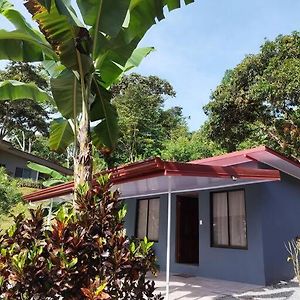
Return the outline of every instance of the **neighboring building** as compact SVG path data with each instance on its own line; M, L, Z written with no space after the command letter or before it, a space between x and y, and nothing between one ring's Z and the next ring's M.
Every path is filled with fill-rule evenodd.
M268 148L263 146L254 149L246 150L186 163L164 162L158 158L117 168L112 170L112 179L116 187L120 189L121 197L127 202L128 210L126 225L128 235L140 238L146 235L155 242L155 248L161 269L173 272L265 285L292 278L294 269L287 261L288 254L285 248L286 243L300 234L300 164L291 160ZM73 191L73 184L69 183L31 194L25 198L29 201L38 201L52 198L67 197ZM170 254L170 265L166 260Z
M72 175L73 171L69 169L49 161L26 152L20 150L13 147L9 142L1 140L0 143L0 166L5 167L8 174L13 177L20 178L29 178L34 180L38 180L39 176L39 172L37 172L28 168L27 165L28 162L33 162L41 165L46 166L59 172L65 175Z

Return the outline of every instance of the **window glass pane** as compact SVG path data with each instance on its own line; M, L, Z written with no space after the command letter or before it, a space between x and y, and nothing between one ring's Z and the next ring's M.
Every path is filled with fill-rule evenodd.
M227 198L227 194L226 192L224 193L214 193L213 196L213 245L218 246L228 246L229 242L228 237L228 219Z
M21 177L26 178L31 178L31 170L29 169L24 168L23 171L23 176Z
M15 176L15 177L20 178L22 178L23 170L22 168L16 167Z
M245 208L244 191L233 191L228 193L229 209L229 213L230 235L230 242L231 246L246 247L247 242L246 233L246 223Z
M137 223L137 238L144 238L147 234L147 224L148 206L148 200L139 200L138 203L138 208L137 206L138 211L137 218L138 218Z
M149 200L149 207L148 226L148 239L154 241L158 241L159 237L159 213L160 203L159 198L157 199L153 199Z

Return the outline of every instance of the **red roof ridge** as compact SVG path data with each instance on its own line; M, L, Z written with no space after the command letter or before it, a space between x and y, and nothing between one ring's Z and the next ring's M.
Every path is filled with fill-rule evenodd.
M265 151L269 151L269 150L273 151L277 153L277 152L268 147L264 145L259 146L254 148L240 150L228 153L226 153L216 156L206 158L190 161L189 163L195 164L199 164L211 162L213 161L213 162L224 159L229 158L233 158L237 156L244 155L245 157L249 154L253 153L254 152Z

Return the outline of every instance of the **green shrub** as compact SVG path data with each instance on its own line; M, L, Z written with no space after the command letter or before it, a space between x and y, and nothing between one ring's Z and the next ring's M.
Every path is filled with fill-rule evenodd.
M14 205L22 200L22 196L20 192L16 181L12 179L10 179L6 172L4 168L0 168L0 214L7 214L12 207Z
M124 228L125 207L118 198L118 192L110 192L111 184L102 178L99 186L87 192L82 188L76 201L76 210L68 204L62 205L52 218L51 223L47 225L46 210L41 207L35 210L30 210L31 218L27 219L21 214L15 218L15 223L0 239L0 298L5 299L59 299L72 300L87 299L91 300L112 299L124 300L129 299L162 299L160 295L154 295L154 281L146 279L146 275L149 271L155 274L157 270L156 258L152 249L153 244L146 239L142 241L130 241L126 235Z
M20 187L25 187L38 189L42 189L44 187L42 182L33 180L34 179L26 178L16 178L15 180L19 188Z

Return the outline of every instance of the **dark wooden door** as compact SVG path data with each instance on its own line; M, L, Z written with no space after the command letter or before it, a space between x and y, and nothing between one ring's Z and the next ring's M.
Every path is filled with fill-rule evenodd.
M177 196L176 205L177 216L176 229L176 259L178 263L193 264L199 264L199 233L198 198Z

